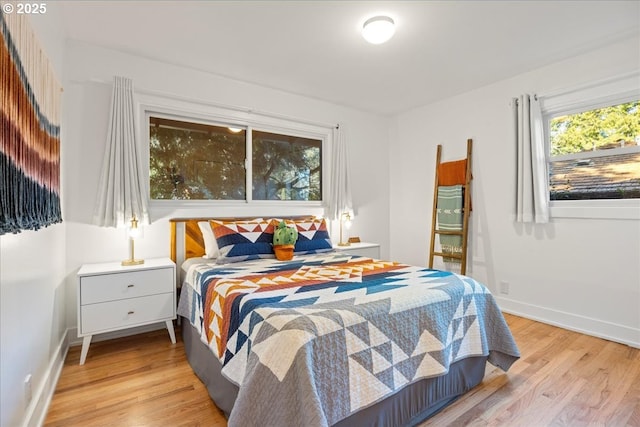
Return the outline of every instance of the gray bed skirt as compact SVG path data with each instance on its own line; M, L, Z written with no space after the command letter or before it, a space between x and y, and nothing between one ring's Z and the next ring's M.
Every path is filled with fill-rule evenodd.
M338 422L334 427L373 426L385 427L396 426L415 426L441 410L482 381L485 371L487 357L470 357L452 364L447 375L422 380L405 387L397 393ZM200 339L197 331L192 327L187 319L182 319L182 335L187 358L194 372L205 385L211 398L219 409L228 417L238 394L238 387L226 380L221 374L221 363Z

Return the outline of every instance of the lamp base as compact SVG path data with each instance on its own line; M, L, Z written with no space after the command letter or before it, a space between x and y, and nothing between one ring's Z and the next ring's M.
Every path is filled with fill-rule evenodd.
M352 244L349 242L340 242L339 241L338 246L349 246Z
M128 266L139 265L144 264L144 260L138 259L130 259L128 260L123 260L121 263L122 266Z

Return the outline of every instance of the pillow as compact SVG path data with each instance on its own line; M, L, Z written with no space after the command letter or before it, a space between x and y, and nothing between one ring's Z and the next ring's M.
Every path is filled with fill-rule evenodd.
M219 264L231 262L236 262L261 258L275 258L272 246L274 227L272 221L260 219L247 221L227 221L211 220L210 222L219 250L219 256L217 260Z
M209 221L199 221L198 225L201 231L204 241L205 249L205 253L202 258L213 259L219 257L219 251L218 247L217 242L213 233L212 227Z
M298 238L295 244L294 253L299 254L308 254L332 251L333 248L328 231L326 222L324 218L313 218L315 219L293 220L284 220L289 225L294 225L298 231Z

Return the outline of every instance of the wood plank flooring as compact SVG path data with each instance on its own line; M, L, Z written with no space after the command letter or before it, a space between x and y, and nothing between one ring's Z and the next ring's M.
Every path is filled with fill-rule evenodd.
M522 318L506 314L507 321L521 350L522 357L506 374L489 364L483 382L452 405L419 426L516 426L531 427L554 426L640 426L640 350L616 343L580 334ZM209 398L205 388L192 371L186 360L181 340L172 346L165 329L140 335L91 344L86 365L79 366L80 346L70 348L44 426L196 426L226 427L226 420Z

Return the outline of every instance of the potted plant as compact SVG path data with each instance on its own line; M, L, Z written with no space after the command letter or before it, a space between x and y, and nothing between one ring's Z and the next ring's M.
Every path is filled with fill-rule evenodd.
M276 228L274 232L273 243L275 255L278 260L288 260L292 259L294 250L295 243L298 237L298 232L296 228L287 226L285 222L281 221Z

